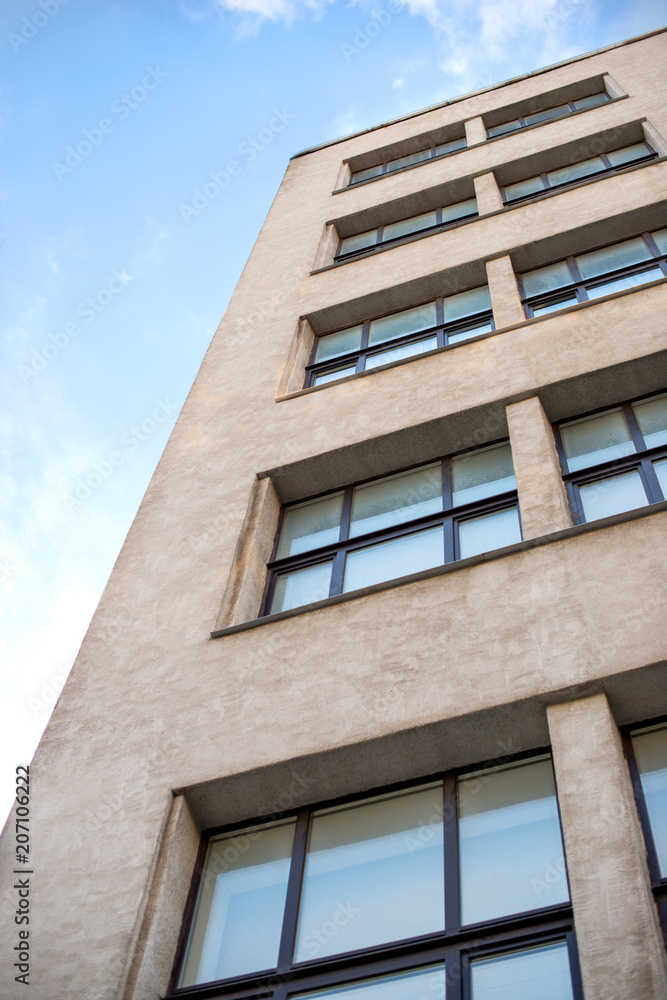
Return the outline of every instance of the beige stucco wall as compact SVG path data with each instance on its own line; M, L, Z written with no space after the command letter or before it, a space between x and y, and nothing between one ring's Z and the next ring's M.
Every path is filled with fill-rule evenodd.
M664 658L664 510L648 514L239 633L211 639L226 594L240 606L232 570L242 559L261 565L275 503L316 493L507 436L511 429L527 471L519 485L538 525L540 485L531 454L547 430L540 406L552 422L659 389L665 380L665 285L639 289L538 321L507 323L496 336L316 391L285 397L283 376L300 351L296 339L300 317L307 316L318 331L485 280L487 260L511 257L517 267L630 235L662 220L653 207L663 195L666 164L659 162L348 264L312 274L327 222L465 175L482 175L547 143L557 145L646 116L664 136L667 130L652 70L665 43L660 34L333 145L293 160L144 499L33 764L34 848L40 871L34 890L34 972L31 996L38 1000L102 1000L156 997L166 990L199 825L232 821L489 757L548 743L547 706L605 691L619 724L667 711L667 693L659 670ZM346 158L602 72L614 75L630 96L615 103L517 134L349 191L331 194ZM539 530L556 532L567 522L561 499L551 491L552 512ZM4 872L10 869L14 842L6 831L0 846ZM12 939L11 908L2 905L2 936ZM536 401L520 410L509 430L506 408ZM245 590L242 620L259 601ZM243 525L261 524L263 534L243 533ZM185 790L191 812L173 794Z

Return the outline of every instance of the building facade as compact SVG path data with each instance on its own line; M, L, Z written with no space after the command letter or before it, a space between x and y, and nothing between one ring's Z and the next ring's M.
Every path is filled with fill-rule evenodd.
M665 680L664 535L667 518L667 374L665 334L667 122L657 81L665 56L665 34L658 31L299 154L292 161L137 515L17 802L31 801L31 869L18 862L14 812L4 834L3 996L23 996L21 959L29 965L32 998L151 1000L168 996L344 1000L653 1000L667 996L662 904L667 864L667 684ZM13 879L33 879L29 925L16 920L25 909Z

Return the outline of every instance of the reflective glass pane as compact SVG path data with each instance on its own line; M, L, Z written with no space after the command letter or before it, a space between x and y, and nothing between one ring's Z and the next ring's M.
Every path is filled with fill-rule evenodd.
M589 176L607 169L604 163L600 157L596 157L548 172L547 176L550 182L554 186L567 183L576 180L580 178Z
M436 225L436 211L426 213L384 226L382 237L383 242L413 233Z
M577 304L578 300L575 292L568 295L562 296L543 304L534 303L531 305L532 311L535 316L546 314L558 311L573 305Z
M649 155L651 151L647 147L643 142L609 152L606 155L613 166L618 166L641 159Z
M272 968L277 965L294 831L294 821L250 829L212 840L205 864L194 923L184 970L179 985L183 987Z
M437 346L437 337L433 336L371 355L368 355L366 359L366 369L371 369L381 365L418 355L436 348Z
M633 409L648 449L667 443L667 393L653 398L633 403Z
M374 978L333 989L329 989L306 994L292 994L293 1000L344 1000L428 1000L445 1000L445 965L438 965L416 970L415 971Z
M442 817L443 799L442 784L428 788L374 799L368 802L325 810L313 815L304 875L295 958L298 962L438 931L444 929L444 875Z
M484 333L491 332L493 328L490 321L484 320L484 321L472 323L454 331L448 331L447 336L447 342L450 344L466 340L480 335Z
M593 299L629 288L636 287L646 283L664 277L659 267L656 266L641 272L612 279L594 286L587 286L587 292L589 299Z
M276 558L282 558L311 550L320 546L338 541L343 499L343 492L317 500L310 501L288 508L285 515L280 536L280 541Z
M351 366L328 371L317 374L314 380L314 385L319 385L324 384L341 379L356 372L356 365Z
M457 294L446 296L444 300L444 314L445 322L453 322L473 314L491 309L491 303L488 286L484 285Z
M569 113L570 109L568 105L564 104L553 108L546 109L536 113L525 116L525 121L527 125L533 124L544 121Z
M605 91L582 98L573 101L574 107L578 110L599 105L606 102L608 99L608 95Z
M270 613L277 613L281 611L301 606L327 598L329 594L333 561L328 561L309 567L282 574L278 577Z
M532 195L532 194L541 192L545 189L543 180L539 175L531 178L505 186L505 198L508 202L514 200Z
M509 545L521 541L521 535L517 508L512 508L494 513L484 515L459 522L458 528L459 542L459 558L463 559Z
M657 728L646 732L632 735L632 740L646 805L662 877L667 877L667 728Z
M582 276L584 279L597 276L620 268L629 266L652 257L647 245L643 239L640 237L606 247L580 255L575 258Z
M663 494L663 498L667 500L667 459L662 459L653 463L654 468Z
M391 160L388 164L388 171L395 170L414 163L420 162L431 157L431 148Z
M436 307L435 302L431 302L380 318L370 323L369 345L379 344L405 335L435 326L437 322Z
M504 443L489 448L481 449L452 458L452 479L453 505L456 506L503 493L516 488L510 443Z
M560 942L471 961L472 1000L543 1000L573 1000L572 982L566 941Z
M624 415L620 409L614 409L597 415L580 419L560 426L560 431L569 471L576 471L606 461L635 453L635 448Z
M356 487L354 491L350 529L350 537L385 528L442 510L442 479L441 464L437 463Z
M375 166L367 168L354 172L352 176L352 182L356 182L380 175L383 169L383 165L380 164Z
M315 358L316 362L325 361L353 351L360 350L363 328L361 324L319 338Z
M648 500L639 473L634 470L629 472L599 480L580 486L579 491L585 516L587 522L645 506Z
M377 228L354 236L342 239L338 253L338 255L343 255L355 251L367 248L377 243Z
M441 155L461 149L466 147L466 139L464 137L442 144L436 145L435 150L436 155Z
M442 565L444 561L444 538L442 525L403 536L347 553L343 592L347 592Z
M568 263L564 260L556 263L525 272L521 275L526 295L528 297L550 291L571 283L573 279Z
M490 126L487 130L489 137L492 137L500 135L513 131L522 127L521 122L517 119L509 122L494 126Z
M544 759L517 766L468 775L459 779L459 826L462 922L468 924L565 902L569 897L551 761Z
M473 215L477 213L477 206L476 197L462 202L447 206L442 208L442 222L445 223Z
M661 254L667 254L667 228L650 233L652 236Z

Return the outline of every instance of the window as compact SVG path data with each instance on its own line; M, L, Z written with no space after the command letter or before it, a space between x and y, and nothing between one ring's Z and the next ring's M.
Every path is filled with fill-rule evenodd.
M535 1000L537 982L541 1000L573 1000L581 998L568 888L552 766L548 751L495 762L477 770L436 776L425 782L305 809L294 815L206 836L206 853L177 985L181 991L222 980L235 994L288 1000L461 1000L462 994L474 1000Z
M603 104L612 99L606 91L602 91L589 96L570 101L533 113L518 117L503 123L487 127L487 134L489 138L500 136L536 124L551 120L574 112Z
M318 337L315 343L310 363L307 367L306 386L321 385L392 362L404 360L441 347L458 343L494 330L488 286L484 285L467 291L439 298L426 303Z
M557 439L571 504L577 521L587 522L644 506L667 498L667 392L560 424Z
M450 141L438 144L434 143L417 152L384 161L378 164L352 172L351 178L349 182L350 185L374 178L438 157L448 155L466 147L466 137L461 137Z
M625 737L625 747L647 849L647 856L653 891L661 912L663 925L667 931L667 722L663 721L656 724L633 728Z
M262 614L272 614L386 581L392 580L517 542L521 539L514 473L509 443L503 442L389 476L352 486L338 492L287 507L283 512L274 558L269 565L269 576Z
M531 317L556 311L618 291L641 285L667 276L667 228L638 236L638 237L575 256L521 274L522 295L527 315Z
M545 191L572 186L582 180L595 176L604 176L618 172L629 166L655 159L658 155L647 142L642 142L618 149L510 184L504 187L504 204L513 204L533 198Z
M335 257L336 262L347 261L378 247L387 247L398 244L417 234L428 235L440 231L461 220L476 217L478 213L476 199L472 198L467 200L379 227L363 233L341 239Z

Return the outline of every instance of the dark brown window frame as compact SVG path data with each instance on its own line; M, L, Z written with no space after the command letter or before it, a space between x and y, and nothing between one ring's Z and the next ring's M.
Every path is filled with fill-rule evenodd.
M575 108L575 100L585 100L585 97L562 102L563 105L567 104L570 109L537 122L527 122L526 118L534 115L544 113L561 105L554 105L544 108L539 111L530 112L526 115L518 115L504 123L485 127L488 139L495 139L504 137L534 126L546 124L552 121L569 116L571 114L587 111L605 105L615 99L607 90L595 92L597 94L585 95L592 97L599 93L605 95L605 100L588 107L580 108ZM521 124L504 132L498 132L492 135L489 130L501 128L504 124L508 125L516 121Z
M610 406L601 407L583 414L561 421L553 427L555 440L573 518L575 524L587 523L578 487L633 470L638 471L647 496L647 506L667 499L662 493L657 475L653 466L653 461L667 456L667 445L659 445L648 449L631 404L662 395L665 389L654 393ZM560 431L560 424L566 424L571 421L602 414L615 409L621 409L627 423L636 451L626 456L605 461L571 472L569 468Z
M320 374L348 368L355 364L355 374L372 371L366 368L366 357L396 348L436 335L437 345L431 350L438 350L449 345L448 336L472 326L488 322L492 330L478 335L485 336L496 329L491 309L481 311L452 322L444 322L444 299L451 296L439 296L405 308L410 309L432 302L436 302L436 325L375 345L369 346L370 325L374 320L393 315L404 310L396 310L391 313L383 313L365 320L359 325L363 325L361 347L357 350L322 361L316 362L315 358L319 342L321 338L340 331L333 330L316 337L306 369L306 378L304 389L316 386L315 378ZM404 359L406 363L423 355L419 353ZM450 346L459 346L458 341ZM452 291L451 295L460 294ZM467 343L467 339L459 343Z
M552 184L549 179L546 171L522 179L528 180L539 176L543 184L543 190L514 198L507 198L506 188L511 185L501 186L504 205L509 207L522 204L538 198L550 191L559 191L583 184L594 179L599 179L619 173L655 160L659 158L659 154L644 138L641 142L648 150L646 155L630 162L616 166L610 162L607 153L600 153L594 154L602 159L606 167L605 171L599 171L557 184ZM575 161L572 166L585 161ZM520 183L520 179L511 183ZM633 143L629 145L638 145L641 143Z
M445 962L446 1000L470 1000L470 960L564 940L567 944L574 1000L584 1000L573 922L571 901L473 924L460 924L457 778L549 756L553 768L551 747L541 747L491 760L332 799L297 810L289 810L203 831L197 860L184 913L168 996L207 1000L287 1000L318 989L332 989L387 974L415 971ZM442 822L443 827L445 930L414 938L395 941L365 949L297 963L291 961L296 942L301 885L304 872L311 815L317 811L407 790L415 790L437 781L443 784ZM246 975L189 987L176 987L185 959L209 842L215 837L294 817L296 824L277 967ZM560 806L556 797L560 827Z
M573 277L572 281L551 291L530 295L526 295L522 274L517 274L521 298L527 317L533 319L535 306L555 305L564 298L571 298L574 292L578 303L593 301L598 297L589 298L587 289L607 284L610 280L639 273L657 265L661 270L663 277L667 277L667 254L661 253L650 233L646 231L611 243L601 244L588 250L583 250L577 255L572 255L549 262L541 266L567 262ZM635 238L643 238L654 256L635 264L619 268L585 279L581 275L575 257L596 250L617 245ZM566 302L562 308L570 308L574 303ZM539 318L543 318L545 314L538 314Z
M342 488L302 499L281 507L271 561L267 564L268 574L259 617L270 615L276 586L280 575L333 560L329 597L342 595L346 554L352 551L442 525L444 540L442 566L458 561L460 550L457 527L459 523L481 515L495 513L507 509L516 509L521 533L522 529L517 489L456 506L452 505L452 489L451 460L461 454L467 454L472 450L481 450L510 442L506 437L474 449L469 449L429 462L424 462L369 479L362 479ZM441 463L443 506L441 511L385 528L350 537L349 532L353 492L355 487L437 463ZM309 551L280 559L276 558L286 511L291 507L316 499L321 499L343 492L343 504L339 540ZM352 590L344 594L352 599L356 592Z
M444 222L442 220L442 210L449 206L441 206L434 210L436 214L436 221L434 225L415 230L397 237L383 240L383 232L386 225L390 225L395 223L384 224L376 228L376 242L355 250L344 253L340 252L344 240L351 237L344 237L339 239L337 250L334 256L334 263L343 263L368 254L381 248L386 249L412 241L416 238L423 238L452 228L465 221L469 221L480 216L477 210ZM408 221L410 217L396 221Z
M377 164L372 164L365 168L361 168L357 171L351 171L351 177L346 187L351 187L377 180L385 176L398 173L403 170L422 165L434 159L438 159L453 155L467 149L467 140L465 135L445 141L452 142L462 141L463 145L455 149L439 153L435 152L437 146L447 144L443 142L435 142L411 153L406 153L399 156L387 159ZM415 155L426 151L430 151L430 156L416 162L392 169L388 169L389 164L406 156ZM355 181L353 175L374 166L382 166L382 171L375 175Z

